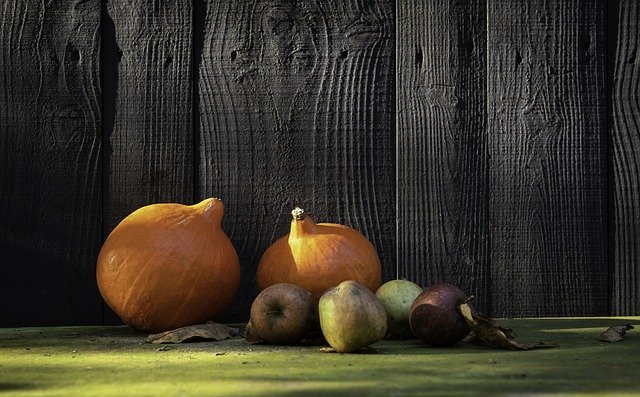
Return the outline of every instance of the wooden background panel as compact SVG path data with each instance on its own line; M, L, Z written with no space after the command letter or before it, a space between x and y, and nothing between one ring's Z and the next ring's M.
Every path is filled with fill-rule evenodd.
M399 275L425 286L442 281L457 285L477 298L477 305L486 311L490 310L487 193L488 162L485 123L486 1L417 2L404 0L398 3L398 101L398 257Z
M192 81L192 9L190 1L165 1L161 2L110 0L103 15L105 22L104 41L105 116L104 225L104 238L129 213L144 205L160 202L173 202L192 204L194 196L194 161ZM107 309L106 322L118 321Z
M92 0L81 2L64 0L55 2L28 1L3 2L0 17L0 148L0 277L2 284L0 291L0 326L83 324L100 322L100 300L94 277L95 259L101 236L101 151L100 128L101 119L100 64L100 2Z
M202 59L198 69L199 131L199 177L198 196L220 196L228 206L223 226L234 243L241 259L243 276L238 301L229 314L230 319L245 318L255 292L254 274L261 255L272 242L288 232L291 209L297 205L303 207L318 221L340 222L361 230L376 246L384 263L384 278L395 277L395 190L394 115L394 7L391 1L360 2L339 0L323 2L258 1L249 3L228 0L199 3L205 14L203 37L195 37L196 58Z
M603 47L604 20L602 3L597 1L576 1L524 2L514 1L489 1L487 62L488 130L490 142L490 172L491 266L493 314L499 316L599 315L607 313L606 219L606 167Z
M609 216L612 227L610 231L612 270L612 315L637 315L640 311L640 107L638 95L640 91L640 60L638 53L640 49L640 8L635 0L620 0L618 12L613 16L617 22L615 60L613 73L612 116L613 121L611 153L611 170L610 191L612 195L612 211Z
M95 260L102 240L125 215L145 204L170 201L188 204L208 196L222 197L227 207L224 227L238 250L244 270L237 304L223 320L243 321L255 294L254 271L265 248L288 230L291 208L300 204L319 221L341 222L359 229L372 240L382 258L385 278L405 277L424 285L447 280L478 296L478 305L495 316L578 315L637 314L640 307L640 137L638 125L638 24L640 9L634 1L620 0L607 6L601 1L448 0L440 3L401 0L391 1L330 0L313 2L208 0L155 2L136 0L33 2L3 2L0 20L0 157L0 298L12 303L0 309L0 326L19 325L97 324L101 321L101 304L95 283ZM106 323L120 322L108 309L102 317Z

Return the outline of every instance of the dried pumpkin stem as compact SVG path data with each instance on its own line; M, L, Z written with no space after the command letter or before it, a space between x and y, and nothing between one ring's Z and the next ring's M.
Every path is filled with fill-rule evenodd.
M292 210L291 214L294 220L300 220L304 219L305 215L305 211L301 208L300 207L296 207L296 208Z

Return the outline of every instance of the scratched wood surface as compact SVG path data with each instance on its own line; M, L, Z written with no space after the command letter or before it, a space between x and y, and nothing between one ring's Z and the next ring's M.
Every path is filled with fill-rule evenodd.
M302 206L319 222L338 222L354 227L367 236L377 248L383 264L385 278L395 278L395 209L394 76L394 9L392 1L365 2L342 0L318 2L297 2L281 1L248 3L227 0L201 2L197 14L205 15L202 37L196 37L196 57L200 59L197 88L199 105L198 196L221 196L228 206L223 226L237 248L243 266L240 297L229 315L246 314L255 293L254 273L261 255L270 244L288 232L292 208Z
M487 312L490 308L490 279L488 242L487 139L485 126L486 108L485 88L486 38L485 1L453 1L427 2L399 1L398 6L398 100L397 104L398 120L397 143L398 151L398 264L400 276L427 285L437 282L449 282L476 296L476 304Z
M604 13L602 3L597 1L522 2L514 1L490 1L487 19L487 106L490 159L490 233L492 310L496 316L602 315L608 311L606 245L606 123L604 81Z
M611 172L610 189L612 197L610 256L612 272L612 314L622 315L640 312L640 105L638 95L640 88L640 53L640 8L636 1L624 0L619 2L619 7L612 19L617 21L617 29L613 30L616 46L613 53L615 57L613 74L611 150Z
M101 243L101 157L100 4L98 0L45 2L28 0L19 2L2 2L0 17L0 298L0 326L89 324L100 322L100 298L95 285L94 264L95 254Z
M149 8L146 1L110 0L108 4L108 12L104 17L109 36L105 38L105 51L116 58L116 69L105 69L105 76L113 85L106 88L110 125L105 125L105 227L105 233L109 233L124 216L141 206L155 202L182 202L190 204L193 200L193 163L191 14L190 2L177 0L160 2Z

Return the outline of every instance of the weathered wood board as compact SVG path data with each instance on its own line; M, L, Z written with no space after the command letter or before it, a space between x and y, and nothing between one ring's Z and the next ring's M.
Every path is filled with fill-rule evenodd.
M488 163L485 90L486 38L485 1L418 2L403 0L398 3L397 147L398 187L398 269L401 276L426 286L438 282L449 282L476 296L476 305L489 312L490 285L488 222Z
M93 0L79 2L66 0L54 2L25 0L18 2L2 2L0 17L0 259L0 326L94 324L100 321L100 299L95 283L95 256L101 240L102 185L101 178L100 2Z
M110 0L108 4L108 12L105 23L113 26L114 37L105 37L105 51L117 57L117 69L105 69L105 76L114 87L107 87L109 110L109 120L114 124L105 126L105 233L109 232L126 215L140 206L156 202L180 202L191 205L193 198L193 155L191 13L190 1L166 1L151 7L144 1Z
M520 2L514 1L489 1L487 20L487 131L489 138L490 174L489 189L491 277L492 311L497 316L602 315L608 312L607 282L606 161L606 117L604 83L604 12L602 3L597 1Z
M344 223L363 232L377 248L383 263L385 278L395 278L395 151L394 128L394 7L392 1L362 2L337 0L321 2L298 2L282 1L249 3L226 0L201 3L205 17L202 37L196 37L196 52L200 48L197 88L199 105L198 196L220 196L228 207L223 225L238 251L243 266L240 297L230 316L245 315L255 293L254 274L261 255L270 244L287 233L294 206L304 207L316 221Z
M611 226L610 233L610 249L612 292L611 298L612 314L628 314L640 312L640 105L639 101L640 83L638 76L640 72L640 7L636 1L628 0L620 0L618 11L611 19L617 22L617 28L611 33L615 36L616 49L611 49L614 56L612 99L612 115L610 175L611 212L609 218Z

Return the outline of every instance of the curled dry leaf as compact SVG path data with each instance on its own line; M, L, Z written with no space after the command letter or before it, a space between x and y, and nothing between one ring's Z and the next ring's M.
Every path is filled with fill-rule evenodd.
M624 325L613 326L608 328L604 333L599 336L598 340L606 342L613 343L621 341L628 330L635 328L629 324L622 324Z
M149 343L154 343L158 344L163 343L179 343L196 338L213 340L217 341L226 339L237 335L239 330L235 328L224 325L211 322L207 323L183 327L177 329L156 334L152 334L148 336L147 341Z
M528 350L540 348L557 347L557 344L538 342L531 344L523 344L515 341L515 334L513 330L504 328L500 326L491 318L481 313L474 311L467 302L459 306L459 311L472 331L465 339L465 341L478 344L482 344L499 347L510 350Z

